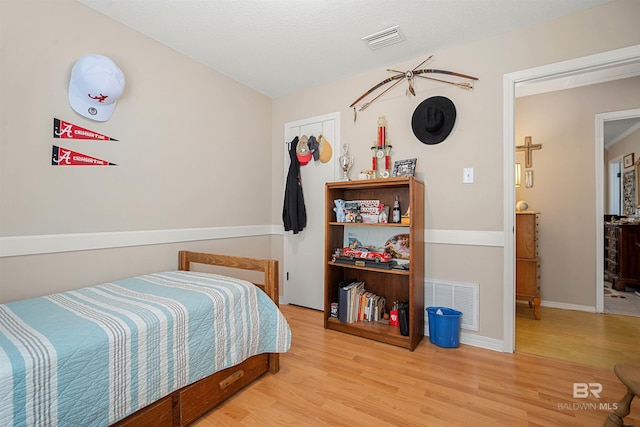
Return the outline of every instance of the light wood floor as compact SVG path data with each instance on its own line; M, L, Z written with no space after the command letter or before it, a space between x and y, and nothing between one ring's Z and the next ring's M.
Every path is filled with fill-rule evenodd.
M281 371L276 374L267 374L195 423L196 427L229 426L508 426L601 426L609 412L607 408L622 398L625 390L611 370L521 353L507 354L465 345L455 349L440 348L430 343L426 336L414 352L337 332L324 330L322 312L283 304L282 309L291 326L293 337L291 350L281 356ZM573 398L573 385L577 383L601 383L603 388L599 398ZM640 425L640 402L633 401L631 416L625 422Z
M640 317L609 314L599 314L568 310L540 307L540 320L535 320L531 311L525 303L516 307L516 339L515 344L516 352L528 353L588 365L612 369L615 363L627 361L632 362L640 362Z

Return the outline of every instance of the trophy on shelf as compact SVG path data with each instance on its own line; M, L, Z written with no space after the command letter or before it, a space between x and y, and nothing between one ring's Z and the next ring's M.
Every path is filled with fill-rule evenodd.
M386 120L385 116L380 116L378 119L378 135L377 144L371 147L373 155L372 158L372 166L374 178L378 177L385 178L390 177L390 152L392 147L393 146L387 143L386 134ZM381 164L384 158L383 171L378 173L379 162Z
M346 143L342 145L342 154L339 156L338 161L343 171L342 181L350 181L348 173L353 164L353 158L348 152L349 145Z

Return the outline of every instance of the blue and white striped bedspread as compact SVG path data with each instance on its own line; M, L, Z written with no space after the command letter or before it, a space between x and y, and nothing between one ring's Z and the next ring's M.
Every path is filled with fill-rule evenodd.
M62 293L0 305L0 426L106 426L182 387L260 353L288 351L291 339L290 328L282 314L267 295L249 282L218 275L194 272L175 271L147 275Z

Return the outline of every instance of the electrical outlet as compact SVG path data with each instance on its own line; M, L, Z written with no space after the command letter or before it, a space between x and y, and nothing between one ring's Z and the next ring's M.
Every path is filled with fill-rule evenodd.
M474 169L472 168L463 168L463 183L473 183L474 181Z

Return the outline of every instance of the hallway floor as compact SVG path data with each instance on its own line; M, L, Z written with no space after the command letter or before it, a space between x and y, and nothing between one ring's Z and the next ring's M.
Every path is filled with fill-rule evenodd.
M624 292L618 291L611 287L610 283L605 282L604 294L604 312L607 313L627 315L640 317L640 291L636 290L632 290Z
M612 369L615 363L626 361L637 362L640 351L640 344L637 339L640 334L640 317L629 316L605 313L601 314L545 307L540 307L540 320L535 320L531 309L525 304L516 304L516 333L515 348L517 353L522 352L582 364Z

